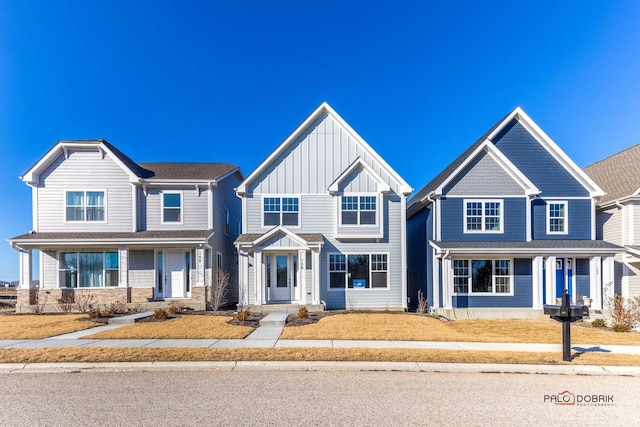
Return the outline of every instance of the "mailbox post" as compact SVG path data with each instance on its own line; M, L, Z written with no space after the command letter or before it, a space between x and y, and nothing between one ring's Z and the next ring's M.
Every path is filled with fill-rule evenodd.
M582 319L585 316L589 316L589 308L586 306L570 305L570 297L566 290L562 297L562 305L544 305L543 310L544 314L548 314L554 320L562 322L563 361L571 361L571 349L570 326L571 322Z

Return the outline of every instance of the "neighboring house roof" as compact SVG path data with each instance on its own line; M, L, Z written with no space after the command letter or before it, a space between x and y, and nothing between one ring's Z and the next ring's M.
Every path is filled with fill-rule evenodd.
M209 181L220 180L235 172L241 173L237 166L225 163L176 163L172 162L140 163L135 162L103 138L94 140L68 140L59 141L38 160L21 178L26 183L33 184L37 182L39 174L43 171L60 155L67 155L68 150L79 149L96 149L108 154L129 176L129 181L135 183L145 180L149 182L164 180L178 180L191 181L196 180Z
M504 241L474 241L468 242L460 241L454 242L430 241L431 246L441 251L461 251L478 253L503 252L516 254L517 253L538 253L546 251L551 252L557 252L564 249L574 252L596 252L600 253L604 251L615 252L624 252L625 248L619 246L602 240L572 240L550 239L546 240L516 241L514 242Z
M636 196L640 194L640 175L639 171L640 161L640 143L586 167L584 171L607 192L599 201L599 205L605 205L611 202L630 196Z
M79 243L85 243L91 246L109 246L124 242L138 243L153 242L169 242L173 244L179 243L204 242L212 234L212 230L157 230L153 231L125 232L58 232L28 233L8 239L9 242L20 246L33 246L54 245L58 246L75 245Z
M385 169L385 171L399 183L402 194L406 195L410 194L413 190L388 164L383 158L379 156L375 150L336 112L326 102L322 102L278 147L251 173L237 189L238 194L245 194L249 185L257 178L281 155L307 130L310 125L324 114L330 115L334 119L357 141L371 157Z
M437 192L453 176L457 173L476 155L483 145L488 146L487 142L491 142L507 126L514 120L520 122L552 156L568 170L589 192L592 197L597 197L603 195L604 191L581 169L562 151L559 147L520 107L516 107L466 150L430 182L413 196L407 206L407 218L414 215L430 202L429 197ZM495 146L491 149L496 153L501 153L499 149ZM534 191L536 187L531 187L529 192ZM508 162L504 166L510 166Z

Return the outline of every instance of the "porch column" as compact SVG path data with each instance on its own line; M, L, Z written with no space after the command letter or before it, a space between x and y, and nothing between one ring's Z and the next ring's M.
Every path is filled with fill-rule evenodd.
M128 257L129 251L127 247L119 247L118 250L118 265L119 269L118 276L118 287L128 287L128 269L129 271L128 262Z
M312 273L313 277L312 292L312 304L320 304L320 249L312 251L313 258L312 259Z
M244 307L248 305L248 253L244 251L238 250L239 254L238 259L238 305Z
M452 309L452 293L453 281L451 275L451 266L452 262L450 257L443 257L442 260L442 284L443 282L442 291L443 307L447 309Z
M298 250L298 272L295 274L298 274L298 281L297 281L299 289L299 304L306 304L307 299L306 282L306 250Z
M431 304L433 308L440 308L440 290L442 287L441 276L440 278L439 272L441 260L436 257L434 251L429 250L427 256L432 256L432 282L433 286L432 287L433 295L428 295L428 287L426 298L431 300Z
M532 259L532 309L542 309L544 304L543 297L543 266L544 260L542 256L537 256Z
M19 289L30 289L32 286L32 251L23 249L19 251ZM40 274L42 275L42 271Z
M603 309L602 288L601 261L601 257L591 257L589 262L590 282L590 296L592 299L592 309Z
M545 263L546 271L545 277L546 283L546 304L556 304L555 300L556 296L556 256L548 256Z
M266 304L266 295L263 294L262 275L262 251L257 249L254 253L254 282L255 290L254 288L255 296L255 304L259 305Z
M195 286L205 286L205 260L206 258L205 249L202 245L196 248L196 271Z
M604 257L602 260L602 280L603 304L608 301L612 301L615 295L614 270L614 257Z

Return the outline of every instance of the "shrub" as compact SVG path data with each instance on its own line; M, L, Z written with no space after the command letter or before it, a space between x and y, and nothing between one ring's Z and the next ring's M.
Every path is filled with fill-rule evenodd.
M248 319L250 315L250 313L249 309L244 309L244 310L235 314L235 319L239 321L244 321Z
M224 270L218 269L212 286L211 293L211 307L213 311L219 310L227 295L229 282L230 274Z
M159 308L155 310L153 314L153 318L157 320L165 319L169 316L167 316L167 312L163 309L161 308Z
M626 325L622 324L613 324L611 329L615 332L628 332L631 330L631 326Z
M298 315L300 319L305 319L307 318L309 314L308 310L305 306L301 306L298 310Z
M74 300L72 295L67 295L61 297L57 299L57 302L59 306L64 313L69 313L72 311L73 307Z
M418 290L418 304L416 309L416 313L423 314L423 315L427 313L427 300L424 298L422 290Z
M97 319L99 316L100 318L100 310L96 309L93 309L89 311L89 315L90 319Z
M174 314L182 312L184 307L182 304L174 302L173 302L169 305L168 309L168 313L170 314Z
M593 320L592 323L591 323L593 327L600 328L605 326L606 324L605 320L601 318L600 318Z
M640 296L627 299L617 293L610 302L609 305L611 312L611 321L612 329L617 332L627 332L631 330L636 323L640 322Z
M94 295L90 292L83 289L77 289L75 292L75 299L78 309L82 313L87 313L91 308L91 304L94 299Z
M118 314L122 314L127 312L127 307L125 302L123 301L119 301L111 304L108 310L110 315Z

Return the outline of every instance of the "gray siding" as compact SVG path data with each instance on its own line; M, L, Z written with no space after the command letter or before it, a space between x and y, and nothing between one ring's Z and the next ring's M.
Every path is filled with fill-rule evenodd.
M33 224L39 232L117 231L131 231L133 227L133 207L132 186L129 182L128 175L107 155L103 156L98 150L69 150L68 158L61 154L53 163L44 170L40 176L39 186L36 190L37 198L37 224ZM65 194L66 190L100 190L105 191L106 205L106 222L73 222L65 223Z
M146 230L173 230L177 229L190 230L199 230L208 228L208 190L200 189L195 189L193 185L183 187L173 187L164 189L154 188L149 188L144 204L147 217L146 226ZM182 224L170 223L162 224L162 192L178 192L182 193Z
M41 286L45 288L54 288L58 287L58 274L59 266L57 254L57 251L53 250L47 251L41 251L42 263L43 270L40 275L41 279Z
M153 288L155 285L155 254L153 250L129 250L129 286L133 288Z
M590 297L590 273L589 259L582 258L578 258L575 263L576 263L575 275L576 283L576 295L580 295Z
M524 191L494 159L485 152L482 152L462 170L454 180L446 186L443 193L450 196L455 195L470 196L468 195L481 196L489 196L524 195Z

